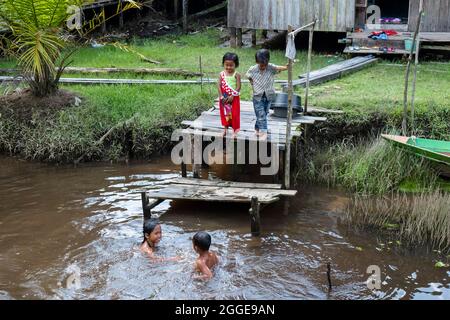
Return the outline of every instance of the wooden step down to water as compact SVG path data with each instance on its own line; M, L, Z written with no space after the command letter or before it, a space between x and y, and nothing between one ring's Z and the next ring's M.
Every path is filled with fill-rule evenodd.
M297 190L283 190L281 184L272 184L250 183L195 179L187 178L178 178L166 181L154 189L142 193L142 200L144 220L151 218L151 209L155 207L165 200L178 200L199 201L233 203L247 203L251 205L250 210L251 228L252 235L256 236L260 234L260 211L265 206L278 201L284 196L288 197L292 197L297 194Z

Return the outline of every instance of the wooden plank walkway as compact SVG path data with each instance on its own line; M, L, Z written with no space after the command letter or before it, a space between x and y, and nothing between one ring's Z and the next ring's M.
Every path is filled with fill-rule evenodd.
M154 189L141 193L144 217L144 221L151 218L151 210L162 202L166 200L204 201L211 202L234 203L246 203L250 205L251 234L257 237L260 233L260 212L264 206L268 205L277 201L282 197L292 197L297 194L297 190L283 190L281 185L276 184L245 183L216 180L206 180L187 178L178 178L164 182Z
M185 133L205 136L218 137L223 131L223 127L221 123L218 102L216 101L215 107L202 113L195 121L184 121L181 123L189 128ZM252 102L248 101L241 101L241 130L237 135L236 140L254 141L258 140L255 134L255 129L256 117ZM273 111L269 111L268 122L269 131L267 139L268 142L278 142L280 150L284 150L285 146L286 132L286 119L273 116ZM317 122L326 121L326 117L319 117L307 116L302 115L292 119L291 141L295 137L301 136L301 124L314 124ZM230 135L225 138L230 139Z
M250 213L251 232L253 236L260 236L260 212L265 206L277 202L283 197L292 197L297 194L297 190L285 190L281 184L268 184L244 182L236 182L216 180L205 180L199 179L199 164L192 164L193 178L187 178L187 167L186 163L181 163L181 178L166 180L141 193L144 221L151 218L151 210L164 201L169 200L200 201L216 203L241 203L250 205L249 215ZM194 141L196 136L205 137L214 137L219 139L233 140L233 146L236 147L238 141L258 141L254 128L256 120L252 101L241 101L241 130L234 139L230 136L222 137L223 128L220 119L218 101L215 101L215 106L202 114L194 121L182 121L187 128L181 130L182 134L188 136L190 142ZM287 119L274 117L272 110L268 118L269 131L267 142L272 144L276 143L279 151L281 162L284 162ZM300 115L292 120L292 139L301 135L300 128L302 124L313 124L319 121L326 121L326 118ZM284 164L280 165L277 172L273 174L274 180L279 181L280 177L284 176ZM195 145L190 156L194 160ZM235 166L233 161L233 173L235 173ZM200 152L203 156L203 144Z
M356 57L348 60L342 61L318 70L312 71L310 74L310 85L316 85L328 81L334 80L339 78L345 75L362 69L377 62L378 59L371 55L361 57ZM307 75L304 74L299 77L301 79L293 81L293 87L299 86L306 87L306 79ZM287 85L283 85L283 90L287 90Z

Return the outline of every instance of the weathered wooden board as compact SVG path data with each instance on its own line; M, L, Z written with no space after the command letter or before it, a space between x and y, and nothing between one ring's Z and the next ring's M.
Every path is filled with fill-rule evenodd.
M450 0L424 0L424 9L425 15L424 15L422 24L421 31L426 32L450 32ZM408 31L414 31L416 27L418 18L419 10L419 6L420 0L410 0Z
M370 55L363 57L356 57L348 60L342 61L318 70L312 71L310 74L310 85L316 85L328 81L334 80L339 78L345 75L362 69L377 62L378 59ZM299 80L295 80L293 83L294 87L299 86L306 87L306 74L301 75ZM287 89L287 85L283 85L283 89Z
M253 197L257 197L259 202L267 204L275 202L279 200L280 196L296 196L297 190L265 189L233 187L215 186L207 186L195 184L188 185L186 184L175 184L162 185L160 189L148 191L147 193L148 197L153 199L176 200L209 201L207 202L225 202L250 203Z
M318 18L317 31L337 31L344 32L354 27L355 17L355 0L263 0L228 0L228 27L259 29L270 30L287 30L288 25L298 28L311 22L316 17Z
M167 181L167 182L175 184L195 185L210 186L223 187L244 188L269 189L282 189L282 184L271 184L255 183L235 182L219 180L192 179L188 178L176 178Z

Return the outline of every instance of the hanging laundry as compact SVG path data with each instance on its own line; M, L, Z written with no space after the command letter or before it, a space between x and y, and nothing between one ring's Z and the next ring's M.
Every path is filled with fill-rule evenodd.
M294 60L296 56L295 37L292 33L288 37L288 41L286 49L286 53L285 56L290 59L293 60Z

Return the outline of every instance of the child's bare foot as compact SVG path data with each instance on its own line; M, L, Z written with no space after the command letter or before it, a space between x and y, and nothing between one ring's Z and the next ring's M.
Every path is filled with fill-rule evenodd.
M234 139L235 139L240 131L241 130L237 130L233 132L232 137Z
M226 136L228 131L227 130L226 128L225 128L222 134L223 138L224 137Z
M259 134L259 139L262 140L266 140L267 138L267 133L265 132L263 132Z

